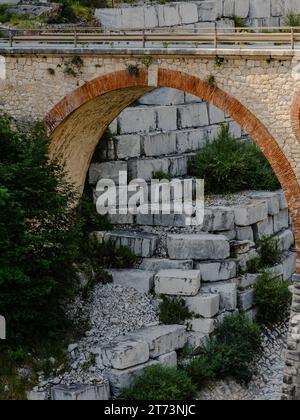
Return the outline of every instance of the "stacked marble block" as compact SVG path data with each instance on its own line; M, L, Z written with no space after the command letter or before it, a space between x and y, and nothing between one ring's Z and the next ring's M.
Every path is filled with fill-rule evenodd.
M111 178L117 183L119 171L127 171L130 178L141 178L147 181L151 180L153 173L162 171L176 177L186 175L188 171L188 162L195 153L204 147L215 138L218 133L221 123L228 122L232 133L236 138L248 138L238 125L223 112L211 104L204 102L199 98L174 89L160 88L142 97L136 105L125 109L110 126L110 130L114 136L114 140L102 145L105 162L94 162L90 167L89 178L90 184L95 187L98 180L102 178Z
M167 234L166 245L167 257L162 258L159 247L164 231L155 226L155 233L147 232L153 227L132 225L132 230L118 230L110 232L97 232L96 235L100 241L112 240L118 245L128 246L141 260L140 266L132 270L111 270L114 283L136 288L142 293L147 293L154 289L157 295L184 296L188 306L197 317L187 322L190 330L188 341L190 345L201 345L206 336L213 333L216 323L228 314L242 310L255 317L255 295L253 287L259 274L247 274L247 262L260 255L254 241L265 236L271 236L277 239L282 253L280 263L270 269L275 275L287 280L291 278L295 270L296 256L292 249L294 241L289 219L287 204L282 191L274 192L249 192L250 201L246 204L227 207L207 207L205 221L202 230L189 232L185 226L177 228L177 233ZM173 226L170 218L169 229Z
M218 28L230 30L234 28L233 15L243 19L248 26L257 27L268 26L277 27L285 24L286 17L289 12L300 13L300 4L298 0L201 0L199 1L175 2L166 2L166 4L157 3L129 5L114 9L96 9L95 15L103 27L112 30L128 30L133 29L148 30L156 28L181 28L182 30L205 31L213 30L216 22Z
M96 355L96 363L108 367L108 378L110 383L111 393L114 396L118 396L123 389L129 387L137 376L144 372L147 367L158 365L168 367L177 367L177 355L176 351L183 348L187 341L186 330L185 326L179 325L155 325L148 326L122 337L117 338L111 343L106 346L101 346L101 348L95 348L92 353Z

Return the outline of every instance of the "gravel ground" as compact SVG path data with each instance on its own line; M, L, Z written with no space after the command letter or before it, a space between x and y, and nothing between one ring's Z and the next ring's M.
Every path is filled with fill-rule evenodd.
M203 390L198 397L199 400L280 400L283 377L284 361L284 355L286 347L286 338L288 330L288 322L279 327L274 331L266 330L263 336L264 347L262 357L258 361L256 367L256 373L247 387L243 386L232 380L218 381L212 388Z
M33 390L38 391L43 391L48 390L53 385L61 384L68 385L76 383L89 384L102 383L105 379L108 367L104 365L99 366L92 363L91 355L98 348L113 341L116 337L121 336L147 325L154 325L158 324L158 317L155 303L150 296L138 293L135 289L109 284L105 285L99 284L95 288L88 302L84 302L77 300L74 306L69 311L69 315L72 319L76 319L78 323L86 323L90 326L85 337L78 342L70 345L69 350L70 366L57 371L54 376L46 380L41 376L39 379L39 385Z

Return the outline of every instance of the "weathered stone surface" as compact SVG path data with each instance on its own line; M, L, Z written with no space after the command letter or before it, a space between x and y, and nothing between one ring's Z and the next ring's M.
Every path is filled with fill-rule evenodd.
M212 223L212 231L217 232L225 231L229 231L233 229L235 217L234 212L231 208L225 207L210 207L209 209L212 213L213 218Z
M288 229L276 235L275 236L276 239L279 240L279 247L281 251L286 251L290 249L294 243L294 236L292 231Z
M155 277L155 290L156 294L178 295L187 296L193 296L197 294L200 288L201 280L201 274L199 270L176 270L163 270L159 271Z
M161 270L179 269L180 270L192 270L193 268L193 260L172 260L168 259L152 258L145 258L142 262L139 269L146 270L157 272Z
M250 8L250 0L242 0L240 1L235 1L235 15L240 17L243 18L247 18L249 14Z
M160 365L166 367L171 367L176 368L177 366L177 355L176 351L172 351L172 352L164 354L158 357L157 360Z
M144 364L123 370L113 369L109 371L108 376L110 383L113 396L118 396L122 390L131 386L137 376L142 374L144 370L148 367L160 364L155 360L151 360Z
M193 297L189 297L185 299L187 308L188 307L189 311L195 314L205 318L211 318L215 316L219 312L220 302L220 294L208 294L200 293Z
M252 249L255 247L255 243L250 241L232 241L230 244L230 246L231 250L234 254L239 255L247 253Z
M143 96L139 99L139 103L143 105L156 105L160 106L177 105L185 103L184 96L184 92L179 90L166 88L159 88Z
M47 399L47 395L46 392L40 392L30 391L28 392L27 393L27 400L30 401L43 401Z
M209 334L205 334L197 332L188 332L187 335L187 345L192 348L196 349L198 348L202 348L206 346L209 338Z
M244 289L252 286L255 284L259 275L260 274L255 274L247 273L235 279L232 279L232 282L236 284L239 287Z
M59 400L66 401L71 400L75 401L86 400L93 400L97 401L104 400L110 400L110 391L109 384L106 382L100 385L80 385L82 384L68 386L64 385L58 385L53 387L51 391L51 400Z
M108 216L109 220L112 225L124 225L133 224L134 222L134 217L133 215L128 213L128 214L121 215L123 214L114 214L116 215L110 214Z
M177 128L177 109L176 107L166 106L155 107L157 124L157 129L163 131L167 131L176 130Z
M116 339L108 345L102 347L98 349L94 349L93 353L98 356L96 358L97 362L99 361L101 365L110 366L115 369L123 370L141 364L146 363L149 359L150 356L149 351L149 347L147 343L142 341L138 341L132 340L122 337Z
M209 125L208 112L206 103L195 103L191 104L185 105L178 107L179 123L180 128L188 128L205 126Z
M170 157L169 160L170 164L169 171L170 175L174 177L179 176L183 176L187 174L188 172L188 163L190 159L195 155L191 153L185 155Z
M236 262L232 260L223 260L225 261L201 262L195 262L195 268L200 270L202 279L202 281L207 282L212 282L226 280L236 277L237 271Z
M115 269L109 271L112 276L114 284L120 285L124 287L131 287L135 289L141 293L149 293L153 289L154 283L154 277L155 273L153 271L149 271L134 269L121 269L119 270Z
M236 259L235 260L237 264L238 268L238 270L245 271L243 272L247 271L247 264L250 260L259 256L259 255L257 251L258 250L252 249L247 253L238 255Z
M185 326L179 325L158 325L160 326L146 327L137 331L133 333L129 334L128 338L140 341L145 341L148 343L150 350L150 357L153 358L157 357L163 354L169 353L185 346L186 340L186 330Z
M223 122L224 122L225 116L223 111L211 104L210 103L208 108L209 116L209 120L210 124L217 124Z
M215 329L216 323L214 319L195 318L190 320L186 321L188 328L189 331L200 333L205 335L207 334L211 334L213 333Z
M246 311L250 309L254 306L255 298L255 291L254 289L250 289L248 290L242 291L238 291L238 308L241 310Z
M112 179L117 185L119 182L119 172L123 171L127 171L127 163L120 161L112 161L114 162L92 163L89 170L89 183L94 186L101 179Z
M290 253L289 253L282 263L283 267L283 276L284 280L286 280L291 279L295 271L296 267L296 253L294 252Z
M250 3L250 17L255 18L263 18L270 17L271 15L271 0L251 0Z
M239 242L240 241L248 240L253 242L254 241L254 237L253 230L251 226L247 226L243 227L237 227L236 230L236 238Z
M251 192L250 195L253 199L267 201L268 205L268 214L272 216L273 216L279 213L280 207L280 199L278 193L274 192L262 191L254 191L256 192Z
M101 232L94 232L93 236L94 235L100 242L112 240L117 246L125 246L129 248L135 255L140 257L147 258L152 257L156 249L158 242L158 236L154 234L132 231L114 231L110 232L105 231Z
M139 178L144 180L149 181L153 178L153 174L159 172L163 172L167 174L169 173L169 167L170 163L168 158L162 158L160 159L147 159L133 160L128 162L128 166L129 176L132 178Z
M197 129L181 130L176 132L176 150L178 154L190 152L199 150L203 148L207 144L207 140L206 131L203 129L199 128Z
M280 232L280 231L289 227L289 213L287 209L283 210L281 210L278 214L274 216L274 231L275 233Z
M118 118L118 123L120 134L143 133L154 131L156 128L156 114L154 108L144 107L137 107L133 108L128 108L123 111Z
M208 21L215 21L222 16L222 3L217 1L202 1L204 2L199 2L198 5L199 21L207 22Z
M284 193L282 190L278 190L277 193L279 197L280 210L283 210L288 208L288 204Z
M176 141L177 139L176 132L169 132L165 133L150 133L141 137L143 153L148 157L155 156L160 156L169 154L173 154L177 152L177 145Z
M273 217L271 217L270 215L268 218L264 220L253 225L254 240L256 241L260 239L264 236L270 236L274 234L274 226ZM275 217L274 218L278 216L273 216Z
M268 217L268 206L266 201L258 201L247 205L243 205L234 207L235 217L235 221L237 225L242 226L248 226L263 220Z
M141 155L141 138L139 135L135 135L129 134L131 135L124 135L116 136L115 138L115 142L114 147L116 151L116 158L119 159L127 159L131 158L138 157Z
M220 295L220 310L224 310L231 311L235 310L237 307L237 288L236 284L230 283L220 282L218 283L210 284L210 285L203 287L202 288L203 292L214 293L216 293Z
M221 235L200 234L188 235L178 235L168 235L167 242L169 255L171 259L185 259L190 258L199 260L216 259L225 259L229 257L230 251L229 242L225 236Z

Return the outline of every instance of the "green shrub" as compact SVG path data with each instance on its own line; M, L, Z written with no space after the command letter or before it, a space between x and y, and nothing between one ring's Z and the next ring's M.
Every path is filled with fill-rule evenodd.
M244 19L236 15L234 15L229 18L234 22L235 28L243 28L241 29L247 28L247 26Z
M187 319L191 318L191 314L188 308L187 308L185 300L181 297L174 297L176 298L166 296L162 296L162 301L159 308L160 310L160 321L164 324L182 324Z
M300 14L298 14L292 11L289 11L284 22L284 26L299 27L300 27Z
M255 285L256 300L256 304L258 308L258 318L260 322L267 324L276 324L284 321L288 318L292 296L289 290L289 282L283 281L280 277L276 277L271 273L265 270L258 278Z
M93 268L97 268L106 269L115 268L120 269L127 268L131 268L135 266L138 260L138 258L133 254L129 248L122 246L118 247L111 241L101 243L96 239L91 239L84 242L83 241L81 253L84 261L86 255L89 262L90 262Z
M258 248L259 246L260 258L260 264L261 268L265 268L274 266L275 265L280 262L281 252L279 246L279 241L275 238L270 237L272 236L265 236L258 240L257 243Z
M280 187L279 183L271 167L266 159L259 150L256 145L251 142L242 142L232 137L228 124L223 124L217 137L213 142L197 153L195 157L190 161L189 168L189 174L205 180L205 185L206 193L234 193L245 189L262 190L274 190Z
M206 385L206 383L215 379L223 379L227 377L231 377L241 381L249 381L252 373L251 370L252 364L256 356L261 352L261 339L259 326L250 319L247 315L241 314L226 317L222 323L218 325L214 335L209 341L207 347L202 349L200 355L196 357L186 368L188 374L194 383L200 388Z
M155 179L160 180L158 181L166 180L170 181L172 180L172 176L169 174L163 171L157 171L159 172L155 172L152 174L152 178Z
M48 21L51 23L75 23L83 21L90 21L93 16L92 9L97 8L101 8L110 6L109 2L105 0L55 0L54 2L60 3L62 6L60 16Z
M43 337L60 331L68 324L61 302L73 293L74 263L79 255L79 243L82 237L81 226L78 222L77 203L78 198L73 187L65 181L65 174L57 162L48 160L48 140L44 128L38 125L25 132L12 127L10 119L1 115L0 120L0 302L1 312L7 319L8 343L25 343L40 335Z
M196 396L196 389L187 375L184 371L178 370L171 368L159 366L151 366L153 367L146 368L142 375L138 376L130 388L123 390L120 399L131 400L151 400L156 401L179 400L193 400Z
M81 198L80 211L83 227L84 232L89 233L95 231L107 231L112 230L112 226L109 220L107 215L99 215L96 210L96 206L93 203L89 196L85 193Z
M246 272L249 273L255 274L259 272L261 269L261 258L259 257L255 257L246 262L248 263L245 264L247 265L247 269Z

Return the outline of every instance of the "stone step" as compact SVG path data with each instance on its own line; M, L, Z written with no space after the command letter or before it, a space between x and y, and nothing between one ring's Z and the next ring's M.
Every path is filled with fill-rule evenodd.
M108 382L106 382L98 385L86 385L82 384L66 385L57 385L51 388L51 400L72 401L91 401L110 400L110 387Z
M214 260L225 259L230 256L230 248L228 239L223 235L201 234L170 234L167 238L167 244L169 256L172 259L185 259L189 258L197 260Z
M96 363L102 366L110 366L114 369L122 370L130 368L147 362L150 357L148 344L144 341L138 341L130 339L129 340L126 336L117 338L112 342L107 345L101 346L101 348L94 348L92 353L96 355Z
M107 154L109 160L122 159L127 160L136 157L158 157L170 155L177 153L178 154L197 151L203 148L207 143L207 130L201 128L191 129L177 130L162 132L164 131L153 132L146 134L126 134L115 136L114 141L109 144Z
M201 292L193 297L189 297L185 298L186 305L191 313L204 318L212 318L218 314L220 306L220 295L217 293L214 294L212 293L205 294Z
M242 205L234 206L235 219L235 223L240 226L249 226L268 218L268 205L267 201L258 200L246 206Z
M137 231L102 231L98 232L94 232L93 235L97 239L102 242L106 242L110 240L118 246L125 246L129 248L133 254L139 257L146 258L152 257L157 247L159 238L158 239L158 235Z
M207 334L196 332L188 332L187 335L187 345L193 349L196 349L206 347L209 339L209 334Z
M167 157L155 158L139 159L135 159L128 161L128 171L130 179L135 179L137 178L149 181L154 178L154 174L158 172L162 172L174 177L186 176L188 173L188 163L193 157L196 153L191 153L187 154L177 155Z
M154 173L162 172L173 177L177 177L186 176L188 173L188 163L196 153L185 153L187 154L173 155L156 158L135 158L128 161L121 161L121 160L98 163L92 163L89 170L89 185L96 185L99 180L104 179L113 180L118 186L119 182L119 172L124 172L128 171L128 177L132 179L142 179L146 181L149 181L154 178Z
M161 270L179 269L180 270L192 270L193 268L193 260L172 260L168 259L152 258L144 258L139 268L142 270L146 270L153 271L157 273Z
M294 244L294 237L293 232L289 229L282 231L274 236L279 242L279 249L282 251L288 251Z
M146 368L160 364L157 360L151 360L147 362L130 368L120 370L116 369L112 369L108 371L108 377L110 384L112 396L117 396L126 388L130 387L133 383L136 377L142 374Z
M136 269L114 269L109 271L112 276L114 284L123 286L124 287L130 287L135 289L141 293L149 293L153 289L154 283L154 278L155 272L146 270Z
M212 283L208 285L202 286L201 292L206 293L215 293L220 295L220 310L232 311L236 310L237 306L237 286L235 283L219 282L215 282L217 283Z
M187 322L186 323L188 330L189 331L197 333L200 333L204 335L209 335L213 333L215 329L216 325L216 320L211 318L194 318L190 320L185 321Z
M237 273L237 265L236 261L232 260L222 260L224 261L219 261L197 262L195 264L195 268L200 270L203 283L204 282L213 282L232 279L236 277Z
M181 325L160 325L156 326L146 327L130 334L126 337L139 341L144 341L148 343L150 351L150 357L155 358L164 354L183 348L186 343L186 327Z
M159 271L155 277L155 293L158 295L167 295L188 296L192 296L196 295L199 291L201 283L201 274L199 270L178 270L174 269L172 270L163 270Z

